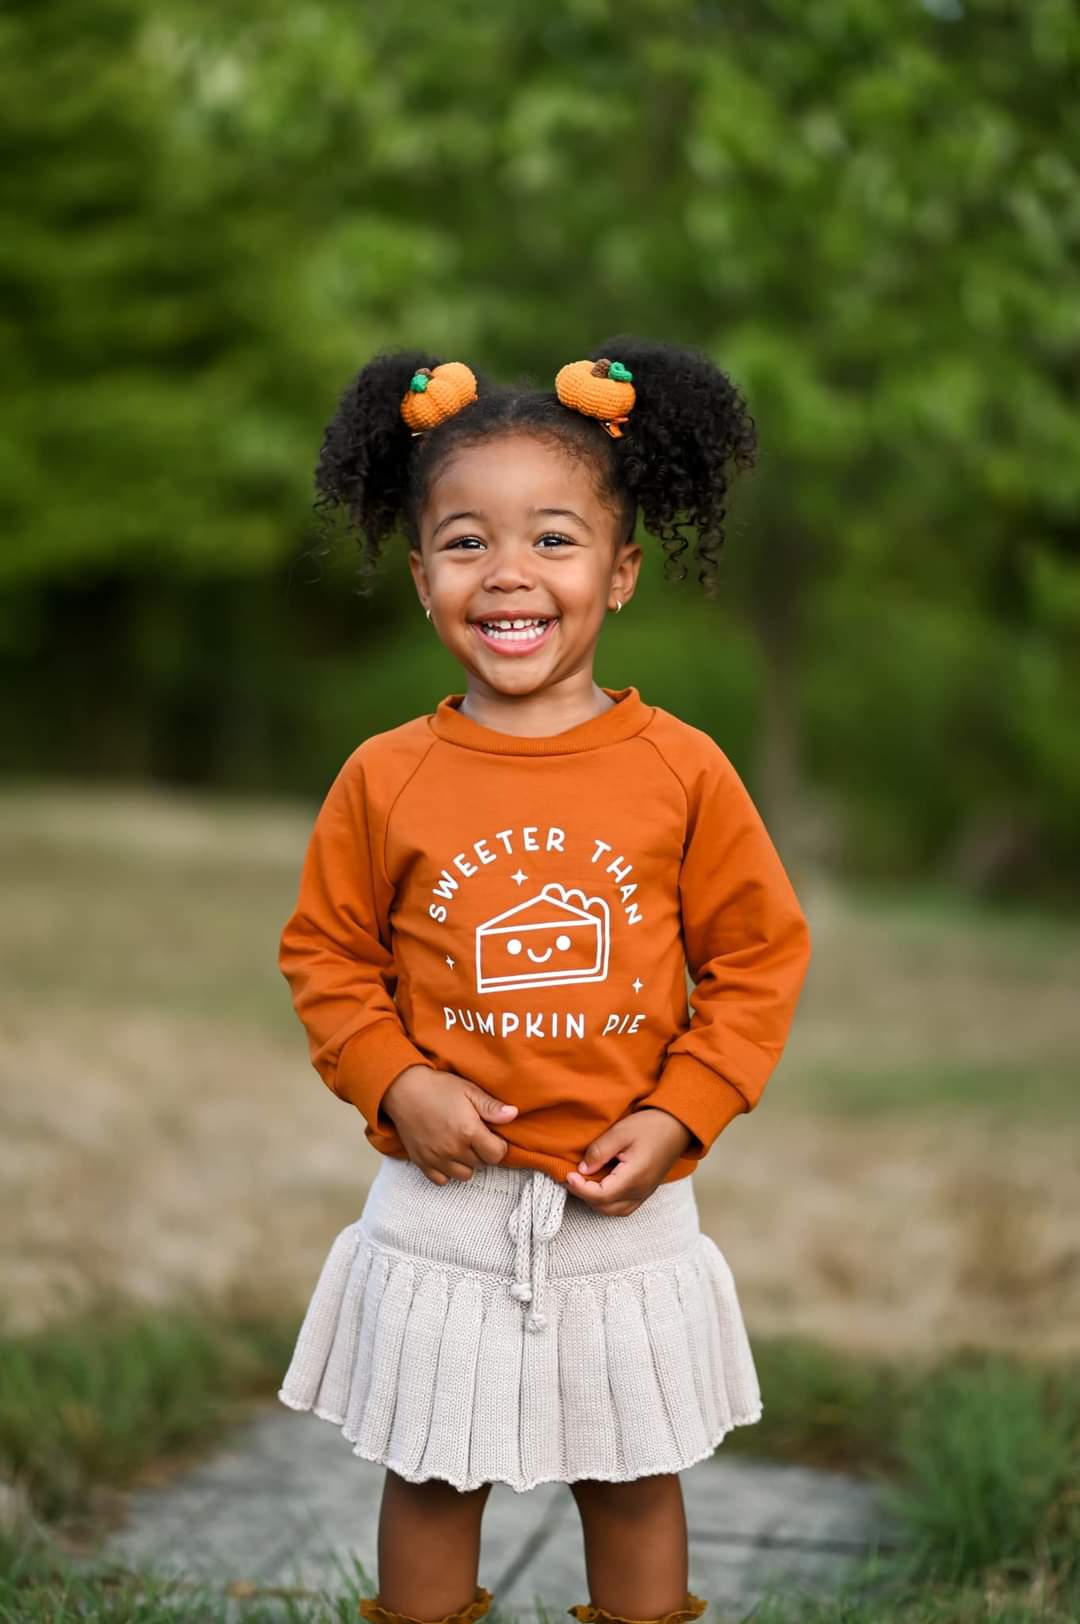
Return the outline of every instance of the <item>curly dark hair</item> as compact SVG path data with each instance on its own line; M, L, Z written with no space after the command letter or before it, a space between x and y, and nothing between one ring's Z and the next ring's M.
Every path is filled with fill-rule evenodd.
M348 384L325 431L315 477L315 512L323 529L340 516L361 544L360 593L370 592L385 538L402 531L411 546L419 548L418 518L432 480L456 450L496 435L527 431L585 459L594 474L598 494L616 510L627 541L635 534L639 509L645 529L662 542L666 574L673 563L685 579L681 558L690 544L686 529L694 529L698 579L710 596L717 586L730 468L754 465L757 429L735 384L701 351L620 334L595 347L588 359L617 358L632 372L637 399L620 438L612 438L597 420L562 405L554 391L490 383L476 368L478 398L433 429L414 438L401 416L400 406L414 372L447 359L419 351L383 351L370 360Z

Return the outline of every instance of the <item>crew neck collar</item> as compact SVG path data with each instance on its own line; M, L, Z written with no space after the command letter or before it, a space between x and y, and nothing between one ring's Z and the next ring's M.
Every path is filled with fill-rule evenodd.
M428 719L432 732L446 741L483 752L505 755L541 756L577 753L616 743L640 733L652 718L654 707L645 704L635 686L615 689L600 685L614 703L605 711L557 734L535 737L523 737L488 728L463 713L460 707L466 695L453 693L443 698Z

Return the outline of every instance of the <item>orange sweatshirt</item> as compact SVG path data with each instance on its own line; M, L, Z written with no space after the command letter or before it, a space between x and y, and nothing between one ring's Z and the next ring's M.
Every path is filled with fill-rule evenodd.
M330 1089L362 1112L371 1146L404 1160L408 1154L379 1101L392 1081L411 1064L455 1073L520 1108L511 1123L493 1125L509 1144L500 1166L541 1169L561 1182L601 1131L637 1107L662 1107L695 1135L664 1181L688 1176L729 1121L755 1106L785 1044L812 951L806 919L764 824L732 764L710 736L642 699L633 687L604 690L615 703L607 711L556 735L526 739L490 729L461 713L462 694L445 696L434 712L365 739L344 762L317 816L302 868L297 905L281 935L279 963L308 1036L311 1063Z

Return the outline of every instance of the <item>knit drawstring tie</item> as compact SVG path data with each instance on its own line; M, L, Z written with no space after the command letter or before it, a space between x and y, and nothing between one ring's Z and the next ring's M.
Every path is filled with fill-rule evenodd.
M567 1188L538 1169L533 1169L526 1180L520 1198L509 1219L509 1233L516 1243L514 1283L509 1288L511 1296L519 1301L533 1305L525 1323L531 1331L542 1331L549 1323L544 1311L546 1296L548 1243L557 1234L561 1224L567 1196Z

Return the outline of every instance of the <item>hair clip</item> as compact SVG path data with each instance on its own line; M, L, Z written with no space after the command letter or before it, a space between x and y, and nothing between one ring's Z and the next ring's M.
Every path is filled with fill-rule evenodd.
M622 425L626 423L636 400L632 373L621 361L604 358L596 361L585 360L567 364L560 369L555 380L556 393L561 403L569 408L600 420L603 427L614 438L622 437Z
M477 385L475 375L465 363L447 361L432 368L422 367L415 372L400 405L401 416L413 433L413 437L433 428L458 412L477 398Z

